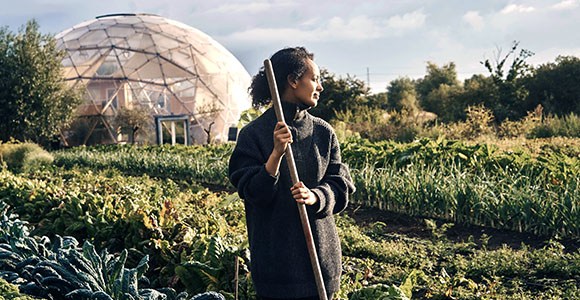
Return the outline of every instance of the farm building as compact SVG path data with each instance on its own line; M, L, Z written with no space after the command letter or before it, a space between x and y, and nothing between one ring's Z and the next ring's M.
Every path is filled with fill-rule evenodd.
M76 122L62 132L62 140L67 145L103 144L130 142L154 144L167 143L204 144L210 142L222 142L227 140L230 127L235 127L242 111L250 107L251 103L247 91L251 78L239 61L220 44L199 30L173 20L149 14L117 14L101 16L69 28L56 36L57 48L67 51L63 61L65 78L69 84L85 91L86 102L78 108Z

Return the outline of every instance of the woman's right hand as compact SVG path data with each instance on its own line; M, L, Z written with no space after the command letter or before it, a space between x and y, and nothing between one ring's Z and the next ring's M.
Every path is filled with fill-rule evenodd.
M288 143L292 143L292 136L290 130L284 122L278 122L275 127L273 135L274 139L274 147L273 152L276 156L281 157L285 153Z

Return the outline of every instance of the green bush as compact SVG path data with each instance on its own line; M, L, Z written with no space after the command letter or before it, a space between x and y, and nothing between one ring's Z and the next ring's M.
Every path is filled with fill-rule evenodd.
M23 172L28 172L42 168L52 164L54 159L52 155L38 145L33 143L8 143L4 144L0 144L0 157L6 164L9 170L16 173Z
M532 131L529 136L531 138L545 138L558 136L567 137L572 137L576 138L580 137L580 117L574 113L570 114L562 117L554 116L549 116L544 119L541 124L532 129Z

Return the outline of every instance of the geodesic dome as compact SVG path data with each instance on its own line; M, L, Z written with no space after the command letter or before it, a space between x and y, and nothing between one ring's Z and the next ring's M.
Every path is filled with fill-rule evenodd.
M247 91L250 81L250 76L238 60L225 48L203 32L176 21L150 14L118 14L101 16L69 28L56 36L57 48L67 50L62 62L66 79L71 85L86 88L86 103L77 109L78 118L85 120L85 138L78 139L77 144L86 144L91 136L98 142L117 143L126 139L114 122L121 110L141 109L149 112L152 127L154 117L175 116L184 116L190 125L190 137L198 144L206 143L210 139L218 142L227 140L228 128L236 126L241 112L251 106ZM75 126L62 135L66 144L75 134ZM143 142L152 141L150 134Z

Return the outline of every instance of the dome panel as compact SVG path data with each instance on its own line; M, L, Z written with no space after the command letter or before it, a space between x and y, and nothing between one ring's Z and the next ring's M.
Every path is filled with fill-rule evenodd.
M88 28L84 27L77 29L73 29L70 33L66 35L66 39L65 42L70 41L74 41L76 40L88 32Z

